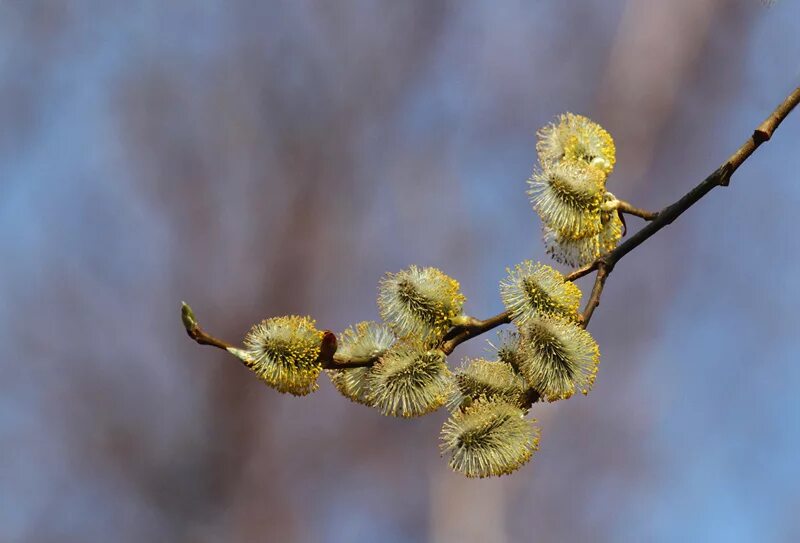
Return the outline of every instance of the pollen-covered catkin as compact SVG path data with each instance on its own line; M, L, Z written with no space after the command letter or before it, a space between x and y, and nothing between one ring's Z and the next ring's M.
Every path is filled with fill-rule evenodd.
M380 357L394 344L395 337L391 330L384 324L371 322L362 322L347 328L339 337L339 347L336 354L346 360L368 359ZM341 394L355 402L369 405L369 376L373 367L357 367L344 369L326 370L333 384Z
M592 388L597 374L600 354L597 344L589 333L576 323L556 318L541 317L528 320L521 328L521 340L519 354L519 368L527 383L548 401L570 398L576 389L585 394Z
M601 228L600 208L605 190L605 172L598 168L575 161L561 161L535 173L528 181L529 188L528 192L532 205L544 223L564 237L570 239L575 239L598 233Z
M577 161L600 168L607 174L611 172L615 163L615 147L613 139L609 133L598 124L583 116L570 113L566 113L559 116L557 122L546 125L537 132L538 140L536 148L543 168L547 168L562 161Z
M285 316L267 319L253 326L244 339L245 350L230 350L238 357L263 381L278 391L300 396L308 394L318 388L316 381L322 367L318 359L323 334L315 328L315 322L308 317L294 316Z
M514 369L510 364L500 361L491 361L483 359L466 359L462 365L454 374L456 389L449 403L451 408L456 408L476 400L497 400L521 407L525 400L527 387L523 378Z
M587 264L615 247L622 234L622 224L616 212L608 207L610 195L605 189L606 180L615 163L615 146L612 136L598 124L580 115L566 113L559 116L556 122L547 125L538 131L537 151L541 168L528 181L531 201L543 224L543 235L546 251L558 262L575 267Z
M439 270L431 267L421 268L413 265L395 274L389 273L380 282L378 301L381 317L402 338L411 338L428 343L432 343L443 335L450 327L452 319L460 315L465 298L460 292L460 284Z
M386 415L407 418L421 416L440 408L452 394L452 376L445 362L446 356L441 350L428 350L412 345L403 344L393 346L373 367L368 376L369 393L367 399L368 403L378 408Z
M539 429L534 425L535 421L524 419L524 412L521 408L502 402L484 400L475 402L463 410L456 410L443 425L440 439L442 454L450 457L449 464L452 469L469 477L480 477L497 476L511 473L527 462L538 448L539 440Z
M601 211L601 229L598 235L598 242L600 251L604 253L611 251L616 247L623 234L623 224L618 211L613 208ZM616 203L616 199L610 192L606 192L605 199L605 203Z
M508 275L500 284L500 291L502 300L505 306L511 313L512 319L519 324L523 323L530 318L543 315L553 315L560 316L573 320L578 319L578 311L582 296L580 289L573 283L565 280L564 275L549 266L527 260L511 269L507 269Z
M562 235L545 225L542 230L544 243L546 252L557 262L573 267L577 267L585 265L591 262L601 255L600 238L600 234L595 234L577 239L571 239Z

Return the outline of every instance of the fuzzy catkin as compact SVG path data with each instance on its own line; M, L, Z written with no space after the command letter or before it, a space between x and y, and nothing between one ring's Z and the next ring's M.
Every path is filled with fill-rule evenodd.
M525 464L538 449L539 439L539 429L534 424L534 420L526 420L522 409L504 402L490 401L478 401L463 410L456 410L443 425L440 438L442 454L450 457L449 464L452 469L471 478L479 478L509 474Z
M570 398L578 390L585 394L593 387L598 368L600 355L597 344L588 332L576 323L556 318L536 318L528 320L521 330L521 338L519 354L519 368L527 383L548 401Z
M318 360L321 342L322 333L315 328L315 322L308 317L294 316L286 316L267 319L253 326L244 339L245 349L236 352L247 366L263 381L280 392L301 396L317 390L318 386L316 380L323 367Z
M454 379L456 386L455 392L449 404L453 409L476 400L494 400L503 401L512 405L522 406L525 400L527 387L523 378L514 369L510 364L500 361L491 361L483 359L466 359L462 365L454 374Z
M417 347L408 345L396 345L385 354L373 367L368 376L369 393L367 401L387 415L407 418L421 416L433 411L443 406L452 393L452 376L445 362L446 356L441 350L423 350Z
M500 284L500 291L502 300L505 306L511 313L512 319L520 325L534 316L551 315L560 316L573 320L577 320L582 294L579 288L573 283L565 280L565 276L550 266L527 260L517 265L512 269L507 269L508 275Z
M384 324L368 321L349 327L339 335L339 347L337 352L340 357L350 360L376 358L384 355L395 341L395 337L391 330ZM354 368L327 370L328 375L336 388L342 395L355 402L367 405L371 405L369 398L370 393L369 376L372 371L372 367L357 367Z
M390 325L397 335L402 338L410 338L431 344L443 335L451 325L452 319L460 315L465 298L460 292L460 284L439 270L431 267L421 268L413 265L395 274L389 273L380 281L378 301L381 316L386 323Z

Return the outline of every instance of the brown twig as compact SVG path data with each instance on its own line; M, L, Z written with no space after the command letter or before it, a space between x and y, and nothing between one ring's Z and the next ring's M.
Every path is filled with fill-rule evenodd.
M608 253L601 256L591 263L568 274L565 278L571 282L596 270L595 282L582 314L581 326L586 327L599 303L607 278L619 260L674 220L714 188L718 186L728 186L731 176L759 146L770 139L779 125L800 102L800 87L798 87L756 128L748 140L719 167L679 200L655 213L639 209L624 201L619 202L618 211L640 217L650 222L624 242ZM440 347L446 354L450 354L461 343L511 321L510 313L507 311L484 320L469 317L448 331ZM358 359L346 359L336 356L336 336L327 330L323 336L323 341L319 360L325 369L340 369L369 366L377 362L377 357ZM189 336L200 344L213 346L226 350L233 346L202 331L188 305L182 305L182 320ZM539 398L530 397L531 404Z
M635 234L607 254L600 257L597 261L603 263L607 270L602 278L598 272L592 293L585 309L583 325L586 326L599 302L606 278L619 260L663 228L667 226L714 188L718 186L728 186L732 175L741 165L762 144L770 139L779 125L800 102L800 87L797 87L755 130L751 136L719 167L679 200L657 212L656 217Z
M225 350L234 347L233 345L214 337L204 332L200 327L190 306L186 303L182 301L181 310L182 321L188 335L199 344L204 345L210 345Z
M596 260L587 265L577 269L565 276L565 281L574 281L596 270L598 265L598 261Z
M605 282L611 270L603 260L599 260L594 284L591 293L584 310L581 315L581 326L585 329L594 311L599 304Z
M506 311L484 320L473 319L473 323L462 327L454 334L447 333L453 337L443 342L440 348L446 354L451 354L456 347L462 343L478 335L482 334L503 324L511 322L511 317L510 312Z
M642 218L647 221L651 221L657 218L659 212L652 212L638 208L627 202L622 200L618 200L616 206L619 212Z

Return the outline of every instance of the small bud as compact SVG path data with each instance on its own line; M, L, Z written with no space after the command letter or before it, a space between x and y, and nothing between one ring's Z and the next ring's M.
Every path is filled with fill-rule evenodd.
M183 324L186 330L191 333L192 331L197 329L198 323L192 309L187 303L182 301L181 304L181 316Z
M386 416L397 416L407 418L424 415L437 409L443 405L452 392L451 375L445 362L446 356L441 350L425 351L406 344L393 346L373 367L368 376L369 397L367 402L380 409Z
M315 329L315 322L308 317L292 316L269 318L251 328L244 340L245 350L228 350L238 357L261 379L270 386L281 392L302 396L314 391L318 388L316 380L323 367L318 360L323 333Z
M391 347L395 340L395 336L386 325L373 322L361 322L353 327L349 327L339 336L340 342L338 354L345 359L366 359L382 356ZM358 367L338 370L326 370L333 384L341 394L353 401L367 405L371 405L368 399L369 393L368 379L372 369L371 367Z
M523 409L503 402L477 401L462 411L456 410L443 425L440 439L442 453L450 456L449 464L452 469L469 477L480 477L497 476L511 473L527 462L538 448L539 440L539 430L532 421L525 420Z
M401 338L413 337L429 342L440 338L451 325L452 319L460 315L465 298L460 292L459 283L434 267L420 268L412 266L395 274L387 273L380 283L378 300L381 316Z
M521 329L522 338L520 352L520 371L530 386L549 401L570 398L576 390L590 390L594 382L598 368L600 354L597 344L587 331L573 322L554 318L536 318L528 320Z
M573 283L565 280L564 276L552 267L527 260L508 270L508 277L500 283L501 297L506 308L511 312L512 318L520 324L535 316L550 315L562 316L576 321L582 295L580 289Z

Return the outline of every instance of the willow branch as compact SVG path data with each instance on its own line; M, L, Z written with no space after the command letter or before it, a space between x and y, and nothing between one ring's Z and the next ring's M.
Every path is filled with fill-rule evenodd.
M741 146L718 168L676 202L655 213L639 209L624 201L620 201L616 210L650 221L644 227L613 250L599 257L591 263L568 274L565 280L572 281L597 271L593 287L582 314L581 326L586 327L599 304L606 280L620 259L672 222L714 188L718 186L728 186L732 175L753 153L763 143L770 140L778 126L800 102L800 87L798 87L757 127L747 141ZM440 346L446 354L451 354L456 347L466 341L511 321L510 313L506 311L484 320L466 317L447 332ZM370 366L377 361L377 357L353 359L336 355L336 337L331 331L324 331L319 360L325 369L341 369ZM206 333L201 329L188 305L184 303L182 307L182 319L188 335L201 345L209 345L228 351L233 346Z
M655 218L632 236L613 250L597 259L598 273L591 295L583 314L583 325L586 326L599 302L606 279L619 260L663 228L670 224L714 188L718 186L728 186L733 173L765 142L770 140L778 126L800 102L800 87L797 87L754 131L748 139L719 167L680 199L657 213ZM603 268L607 269L601 278L599 270Z
M337 345L337 338L333 332L326 329L323 333L318 360L324 369L344 369L371 366L377 361L377 357L358 357L346 358L336 355ZM229 352L239 350L236 346L215 337L202 330L190 306L182 301L181 311L182 321L187 334L200 345L210 345Z

